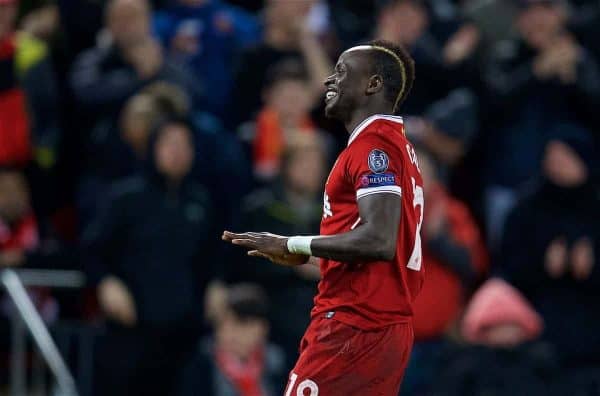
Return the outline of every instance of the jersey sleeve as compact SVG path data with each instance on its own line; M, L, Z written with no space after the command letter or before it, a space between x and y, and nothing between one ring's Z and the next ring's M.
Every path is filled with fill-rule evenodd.
M375 134L360 138L351 144L346 170L349 181L355 188L357 200L368 195L384 193L389 193L402 196L401 182L403 175L403 159L398 147Z

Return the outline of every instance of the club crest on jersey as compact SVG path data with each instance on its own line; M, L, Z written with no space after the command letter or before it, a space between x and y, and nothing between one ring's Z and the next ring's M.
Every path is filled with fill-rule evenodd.
M381 173L385 172L388 168L389 164L389 160L387 155L383 150L374 149L369 153L368 160L368 165L371 170L375 173Z

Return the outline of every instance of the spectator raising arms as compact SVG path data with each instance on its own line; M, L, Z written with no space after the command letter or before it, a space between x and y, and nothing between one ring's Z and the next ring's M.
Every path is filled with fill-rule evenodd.
M562 396L575 391L587 396L595 395L599 373L596 359L599 352L600 321L595 313L600 302L598 295L598 245L600 238L599 196L592 178L597 156L590 137L584 131L563 127L560 133L554 135L546 146L541 165L543 178L541 185L519 201L508 217L499 256L494 271L506 280L491 279L476 293L465 317L464 330L468 340L487 345L494 348L474 347L448 357L446 368L441 371L436 384L437 391L449 395L480 394L509 395L520 394Z
M499 264L502 271L510 282L523 292L543 318L546 325L542 337L553 345L564 367L583 366L593 361L600 351L600 321L595 313L600 302L597 291L600 275L598 267L599 259L600 225L599 196L591 176L598 158L591 139L585 132L563 128L546 146L542 163L543 183L528 197L520 201L508 218L504 235ZM577 329L577 336L564 337L573 329Z
M486 135L488 144L484 176L487 184L485 198L488 234L492 248L497 248L505 217L516 202L518 189L525 183L538 176L539 167L547 141L558 130L565 128L585 128L591 133L593 127L598 125L598 107L600 103L600 67L593 55L581 46L567 28L567 16L563 1L556 0L519 0L520 8L515 22L520 40L513 46L502 43L494 49L491 62L484 74L487 96L486 111L489 116Z
M91 112L94 120L107 115L114 118L127 98L149 82L157 80L165 80L178 85L188 93L190 97L199 101L200 91L197 81L182 67L165 58L159 43L150 34L150 6L146 0L110 0L106 7L106 25L108 42L100 40L96 47L85 52L78 57L73 67L71 79L72 87L78 102Z

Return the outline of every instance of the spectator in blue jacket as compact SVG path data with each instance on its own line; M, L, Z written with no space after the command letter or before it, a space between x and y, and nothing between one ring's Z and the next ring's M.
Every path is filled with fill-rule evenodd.
M219 0L176 0L172 6L156 13L154 17L154 25L155 31L171 58L189 66L201 80L205 89L203 99L206 109L218 115L224 115L225 104L231 92L233 63L238 52L255 44L260 40L260 29L255 17L241 9L231 6Z

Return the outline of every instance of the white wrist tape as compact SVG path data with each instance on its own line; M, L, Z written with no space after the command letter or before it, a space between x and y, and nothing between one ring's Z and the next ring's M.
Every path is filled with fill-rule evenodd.
M289 238L287 242L287 247L289 252L293 254L301 254L310 256L312 255L311 248L311 242L316 237L312 236L295 236Z

